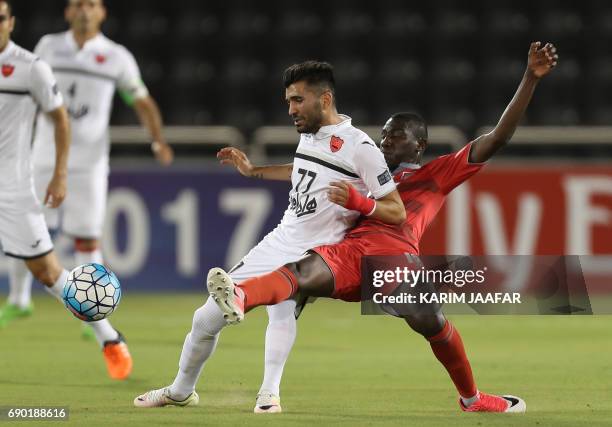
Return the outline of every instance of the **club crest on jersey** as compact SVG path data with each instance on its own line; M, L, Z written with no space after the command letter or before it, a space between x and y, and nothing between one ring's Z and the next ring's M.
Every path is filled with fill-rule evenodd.
M330 146L331 152L335 153L341 149L344 143L344 142L341 138L334 136L332 136L330 140Z
M96 62L99 64L103 64L106 60L106 56L105 56L101 54L97 54L95 57Z
M6 78L12 75L13 72L15 67L13 65L9 64L3 64L1 68L2 75Z

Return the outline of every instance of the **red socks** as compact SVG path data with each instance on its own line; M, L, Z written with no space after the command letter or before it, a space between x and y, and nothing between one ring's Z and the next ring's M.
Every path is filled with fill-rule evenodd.
M298 281L295 275L290 270L285 267L279 269L267 274L245 280L238 285L244 291L245 297L245 312L255 307L263 305L273 305L286 300L293 296L298 289Z
M442 365L446 368L461 397L467 399L476 395L477 391L470 364L467 358L463 344L459 333L447 319L444 327L440 333L428 338L433 352Z

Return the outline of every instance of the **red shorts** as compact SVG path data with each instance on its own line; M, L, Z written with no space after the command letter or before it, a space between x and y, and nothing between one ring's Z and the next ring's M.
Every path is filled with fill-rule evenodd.
M344 240L337 244L321 246L311 249L321 256L330 269L334 277L335 287L333 298L351 302L361 301L361 261L363 256L388 255L416 254L413 247L387 234L381 233L370 233L357 236L347 235Z

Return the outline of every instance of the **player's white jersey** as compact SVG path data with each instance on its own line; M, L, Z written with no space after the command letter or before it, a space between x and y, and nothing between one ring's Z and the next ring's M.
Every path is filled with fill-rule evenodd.
M102 161L107 162L109 149L109 123L114 93L116 89L135 99L142 98L149 94L141 78L139 69L133 56L126 48L110 40L101 34L86 42L80 50L71 31L67 32L47 35L42 38L35 49L35 53L50 64L57 79L60 90L64 96L69 114L72 132L72 142L68 165L70 170L89 168L92 162ZM47 120L41 119L36 131L34 143L34 167L49 167L55 156L53 144L48 143L53 140L53 125Z
M32 186L31 161L31 152L32 134L38 108L45 112L49 112L60 107L63 101L51 70L47 64L40 60L32 53L18 46L11 41L0 54L0 197L31 190ZM54 147L54 139L53 134L47 144ZM55 155L49 160L55 165Z
M341 240L347 229L354 224L359 215L356 211L348 210L328 200L327 193L331 181L346 181L364 195L370 193L376 198L382 197L393 191L395 187L382 153L367 134L351 125L351 118L342 115L343 121L336 125L324 126L315 134L302 134L295 155L292 174L292 188L289 195L289 205L279 225L270 235L276 246L286 245L308 249L324 244L332 244Z

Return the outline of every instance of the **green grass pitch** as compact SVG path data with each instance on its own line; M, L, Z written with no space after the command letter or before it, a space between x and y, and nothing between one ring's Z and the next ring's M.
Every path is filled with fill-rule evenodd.
M466 414L459 411L455 389L425 342L399 320L385 316L360 316L359 305L323 300L308 306L298 324L298 338L285 371L282 393L283 415L253 415L252 409L262 372L266 312L261 308L250 314L243 325L225 328L214 357L208 363L197 387L202 400L196 408L135 409L131 402L138 393L169 384L174 377L183 340L191 324L192 313L204 300L203 295L128 294L111 320L127 336L136 367L129 381L116 382L107 378L100 351L94 343L80 340L80 324L54 300L44 295L36 297L34 316L14 323L0 331L0 406L69 406L70 421L53 425L171 426L180 425L365 426L369 425L460 426L587 426L612 425L612 316L544 316L514 317L456 316L452 319L461 332L480 389L494 393L510 393L524 397L528 406L528 414Z

